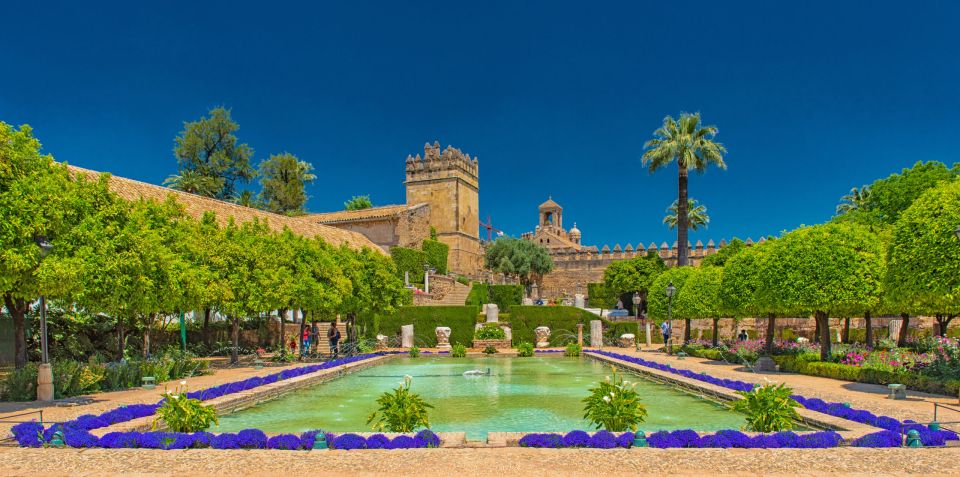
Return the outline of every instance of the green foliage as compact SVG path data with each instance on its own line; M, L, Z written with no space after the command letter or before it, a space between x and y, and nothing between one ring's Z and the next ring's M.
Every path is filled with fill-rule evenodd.
M571 343L566 346L564 353L564 356L569 357L579 357L582 352L582 346L576 343Z
M651 286L650 290L647 297L648 308L648 317L659 322L667 319L668 305L668 300L665 293L668 284L672 283L676 289L675 295L672 299L674 318L677 318L676 311L676 304L681 298L686 280L694 273L694 267L685 266L670 268L658 275Z
M163 422L170 431L186 433L204 431L212 424L218 424L217 412L215 407L211 405L204 405L200 399L187 398L187 389L182 382L180 387L174 392L165 393L163 402L156 412L156 417L152 425L153 429L157 428L159 422Z
M459 358L466 357L466 346L458 343L453 345L450 352L451 357Z
M94 393L100 390L100 384L104 377L103 367L85 365L76 361L60 360L52 362L52 369L54 385L54 397L57 399Z
M409 357L414 358L418 358L420 355L420 351L418 347L416 346L412 346L409 350L408 355Z
M701 262L701 266L724 266L730 259L748 248L744 242L738 238L734 238L725 246L719 249L715 253L704 258Z
M489 345L484 349L484 351L483 352L488 355L496 354L497 350L495 346Z
M766 242L762 244L756 244L731 257L725 261L721 283L718 294L722 311L729 316L740 318L754 316L766 311L759 306L756 295L757 291L761 286L760 270L763 265L763 255L771 242Z
M688 197L687 217L690 229L695 231L701 228L706 228L710 221L706 206L699 204L697 200ZM678 210L678 201L675 200L667 209L667 213L662 222L671 229L675 229L677 225Z
M437 230L434 226L430 226L429 230L429 234L430 240L437 241L438 239L438 234Z
M434 240L423 240L421 247L425 256L426 261L430 267L436 270L438 274L445 275L447 272L449 246L441 242Z
M534 354L534 347L532 343L526 342L521 342L517 347L517 356L522 357L532 357Z
M960 182L953 181L928 190L900 215L900 219L895 224L889 249L889 259L886 280L886 298L893 304L899 305L900 310L916 314L937 314L956 315L960 310L960 245L954 231L960 223Z
M37 399L37 376L38 372L36 363L29 363L22 368L15 369L7 374L3 382L2 395L3 399L9 401L33 401Z
M647 415L646 407L641 403L639 395L635 389L638 383L623 380L615 366L611 366L612 370L612 376L608 376L595 387L590 389L591 394L583 400L585 407L584 419L589 420L598 429L602 428L612 432L636 431L640 423L644 422Z
M176 145L174 152L178 162L178 175L171 176L164 182L175 189L223 200L231 200L236 196L236 182L246 183L256 176L256 172L250 163L254 152L247 144L239 144L235 132L239 129L239 125L231 119L230 110L219 106L209 111L210 117L202 117L199 121L184 123L184 130L175 138Z
M746 430L757 432L775 432L791 430L794 426L794 421L800 418L795 408L800 407L799 403L792 399L793 390L783 384L775 385L771 383L763 386L759 386L748 392L738 391L745 398L735 402L733 408L737 411L747 415L747 421Z
M424 273L424 266L427 262L427 256L424 251L416 249L404 247L390 247L390 254L395 265L397 276L403 280L405 272L409 272L409 278L412 283L421 283Z
M491 326L483 326L477 329L474 334L474 340L501 340L505 339L506 335L504 330L498 326L495 325Z
M644 294L648 292L656 277L665 270L665 266L657 255L655 259L650 256L641 256L626 260L613 261L604 272L604 284L608 290L617 296L627 293L638 292Z
M589 306L594 308L611 309L615 307L618 299L616 294L603 283L588 283L587 288ZM613 262L611 265L619 262Z
M344 209L349 211L356 210L361 210L374 207L373 206L369 195L362 195L360 196L354 196L350 199L344 203Z
M369 416L367 424L376 421L372 429L379 431L385 430L403 433L411 432L420 427L429 428L428 410L434 407L427 403L417 394L410 392L412 377L406 375L399 387L390 392L385 392L377 401L380 407Z
M948 167L942 163L935 161L925 162L917 162L910 168L876 181L864 188L870 191L865 197L861 197L854 210L843 215L845 219L867 224L894 224L916 199L926 192L942 183L954 180L958 173L958 166Z
M723 267L701 267L692 269L682 288L682 293L678 293L674 300L673 309L674 316L678 318L700 319L707 318L719 318L723 316L719 294L723 273Z
M299 160L295 155L288 153L273 155L266 161L261 162L259 167L260 181L262 189L260 195L267 209L276 213L288 215L301 215L304 211L304 206L308 198L305 191L306 184L313 182L317 177L311 173L313 167L310 163Z
M521 285L489 285L481 283L474 283L468 296L466 303L469 305L481 306L488 303L496 303L502 314L508 312L511 307L521 304L524 294L524 287Z
M381 316L376 329L372 329L370 335L374 336L378 333L390 336L398 336L402 325L414 324L415 341L427 347L436 347L436 341L435 327L445 326L451 328L450 343L469 343L472 339L477 315L480 311L474 306L431 306L415 307L411 306L400 308L388 315Z
M564 346L568 341L577 339L577 323L583 323L588 332L590 321L600 318L589 312L575 307L561 306L515 306L511 308L510 318L511 331L514 342L518 343L526 341L531 343L536 341L535 329L540 326L545 326L551 328L551 344Z
M528 285L553 270L553 263L547 251L543 246L527 240L508 237L499 237L487 248L486 257L486 267L496 272L509 276L517 277L522 285Z

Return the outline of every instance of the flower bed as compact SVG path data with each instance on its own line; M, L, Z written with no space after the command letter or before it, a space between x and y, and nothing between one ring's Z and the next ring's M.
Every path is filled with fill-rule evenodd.
M14 437L21 446L30 447L37 447L50 442L56 430L63 431L65 440L68 432L77 443L90 443L95 436L89 435L90 430L106 427L115 424L153 415L165 398L154 404L139 404L124 406L96 415L86 414L61 424L55 424L47 428L36 422L21 423L11 429ZM317 372L323 370L373 358L382 355L375 353L342 358L318 364L289 369L261 377L257 377L235 382L223 384L198 391L187 393L187 397L202 400L212 400L223 396L248 390L276 382ZM138 442L138 435L155 433L110 433L102 437L114 434L124 434L125 438L113 436L123 442ZM88 444L79 447L90 447Z
M833 402L829 403L816 398L808 398L793 394L792 398L808 409L818 412L876 427L898 433L905 433L911 430L918 430L922 443L927 446L943 445L946 440L958 440L957 434L948 430L932 431L926 427L909 420L903 422L887 416L878 416L868 411L855 409L848 407L842 403ZM605 351L598 350L589 352L631 363L719 386L736 391L751 391L755 385L742 381L716 378L703 373L696 373L692 371L674 368L668 365L631 356Z

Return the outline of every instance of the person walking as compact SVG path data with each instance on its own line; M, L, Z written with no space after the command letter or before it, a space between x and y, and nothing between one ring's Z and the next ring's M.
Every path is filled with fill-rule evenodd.
M310 339L312 343L314 347L313 353L317 353L319 348L319 331L317 323L313 321L310 330Z
M664 321L661 325L661 331L663 338L664 347L668 350L668 354L670 354L670 350L669 343L671 332L671 326L668 321Z
M305 327L303 331L302 339L301 354L301 358L305 357L309 352L311 340L310 339L310 328Z
M341 338L341 334L337 326L337 322L333 322L331 326L327 333L327 337L329 342L331 352L333 359L337 359L338 355L338 343Z

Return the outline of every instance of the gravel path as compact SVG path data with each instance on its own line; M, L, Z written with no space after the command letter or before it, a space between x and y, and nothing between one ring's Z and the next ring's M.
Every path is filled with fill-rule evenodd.
M779 449L758 450L738 449L632 449L626 450L497 448L493 449L416 449L401 451L230 451L208 450L177 451L108 449L33 449L1 448L0 453L0 475L8 476L112 476L116 475L187 476L255 475L260 476L331 475L415 475L419 476L564 475L667 475L671 476L734 475L868 475L872 477L912 474L933 475L960 475L960 448L940 449Z

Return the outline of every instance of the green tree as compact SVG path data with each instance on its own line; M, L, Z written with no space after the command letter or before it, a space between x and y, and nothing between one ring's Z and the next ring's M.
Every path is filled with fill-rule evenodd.
M724 270L720 267L701 267L692 269L684 283L682 293L678 293L674 306L675 316L689 320L694 319L712 319L713 325L712 346L718 346L719 319L724 316L719 294Z
M720 248L713 254L706 256L701 262L701 266L723 266L732 258L747 248L746 244L741 239L734 238L730 243L725 246Z
M955 231L960 224L960 181L951 181L926 191L903 212L894 226L890 245L885 290L890 306L899 307L903 312L936 316L940 331L943 336L949 324L960 311L960 243ZM901 333L901 337L905 339L906 333Z
M766 353L772 356L775 339L775 323L776 315L761 307L757 297L757 292L762 284L761 270L764 265L764 255L769 247L769 241L762 244L756 244L750 247L744 247L741 252L734 255L724 262L723 274L718 294L721 308L726 315L739 319L765 314L768 320L765 341Z
M695 231L701 228L706 228L710 221L706 206L691 198L688 201L687 213L688 221L687 221L689 228ZM678 202L674 201L667 210L667 215L663 218L663 223L667 225L671 230L677 227Z
M192 304L187 308L202 312L202 341L209 350L211 343L209 330L212 313L226 300L232 297L232 292L227 285L226 280L219 272L225 269L223 258L219 253L218 238L221 232L213 212L207 212L197 221L189 221L184 225L188 228L182 250L182 258L190 264L183 281L187 301Z
M679 121L670 116L664 118L662 126L653 132L654 138L645 144L646 150L642 157L642 164L648 167L651 173L676 161L678 168L678 202L677 214L679 218L677 226L678 266L687 265L689 252L688 247L688 178L690 169L702 174L712 164L722 169L727 169L723 157L726 151L723 145L713 140L718 131L715 126L702 126L699 113L692 114L681 113Z
M268 160L261 162L260 167L261 198L267 209L276 213L288 215L302 215L307 198L305 186L315 180L316 176L311 173L313 166L305 161L300 161L295 155L287 153L276 155L271 155Z
M231 117L231 111L223 107L218 107L211 110L208 117L203 117L197 121L184 123L184 128L175 140L174 154L178 162L178 174L170 177L164 182L175 189L223 200L232 200L236 198L237 190L237 183L247 183L257 175L251 163L253 151L246 143L240 144L235 134L240 127Z
M761 306L781 314L800 314L813 313L820 329L821 354L822 360L828 360L831 352L829 322L829 316L848 316L877 308L880 302L884 269L884 254L882 241L866 227L849 224L826 224L797 229L772 242L761 267L760 288L756 296Z
M360 210L370 208L374 206L371 201L369 195L363 195L359 196L354 196L349 200L344 203L344 208L349 211L356 210Z
M836 215L841 215L855 211L865 209L870 194L870 190L869 186L864 186L860 188L855 187L851 189L850 193L841 197L841 202L836 209Z
M895 223L903 212L921 195L926 191L945 181L950 181L957 177L960 172L960 165L955 164L951 167L936 161L917 162L910 168L906 168L885 178L876 180L872 184L863 187L857 192L844 197L844 200L852 199L857 201L855 206L846 207L842 203L835 220L872 225L884 224L891 225Z
M270 297L264 295L265 287L270 285L271 280L265 275L273 264L266 252L266 237L270 233L265 223L255 220L238 225L231 218L227 225L221 229L221 233L218 239L218 254L224 259L219 263L223 268L217 272L222 276L232 293L221 305L221 309L232 323L232 333L233 347L231 353L231 363L238 363L239 335L240 318L258 316L271 309L268 304L272 301Z
M494 271L509 276L514 276L525 286L537 281L544 275L553 269L553 262L546 249L542 246L527 240L508 237L501 237L496 239L486 252L486 267Z
M658 321L665 321L668 316L668 309L672 307L675 311L675 306L683 292L683 288L686 281L693 273L694 268L689 266L669 268L657 276L650 288L647 298L648 316L652 319ZM684 342L690 341L690 318L685 318ZM665 290L669 284L673 284L676 289L675 295L670 300L666 295ZM674 313L673 318L679 318Z
M665 266L658 256L650 255L646 256L638 256L628 260L613 261L604 272L604 284L606 288L614 292L618 297L628 293L639 292L642 300L646 301L646 296L656 276L665 270Z
M387 315L412 301L412 295L404 286L403 280L398 276L394 263L389 257L365 247L358 252L343 245L337 252L336 257L338 264L352 284L352 292L344 296L337 311L347 315L351 333L365 334L374 327L375 315ZM356 338L352 335L351 340Z
M43 269L66 268L58 265L66 255L61 238L67 234L81 217L97 204L96 194L106 195L105 184L95 181L72 181L65 166L55 163L51 155L41 154L41 145L27 124L16 128L0 121L0 208L3 212L0 222L0 295L13 321L15 365L19 368L26 364L28 357L26 344L25 315L31 304L42 293L48 297L55 297L77 277L76 273L65 274L57 280L42 282L38 279ZM41 236L54 245L53 254L42 261L37 241Z

